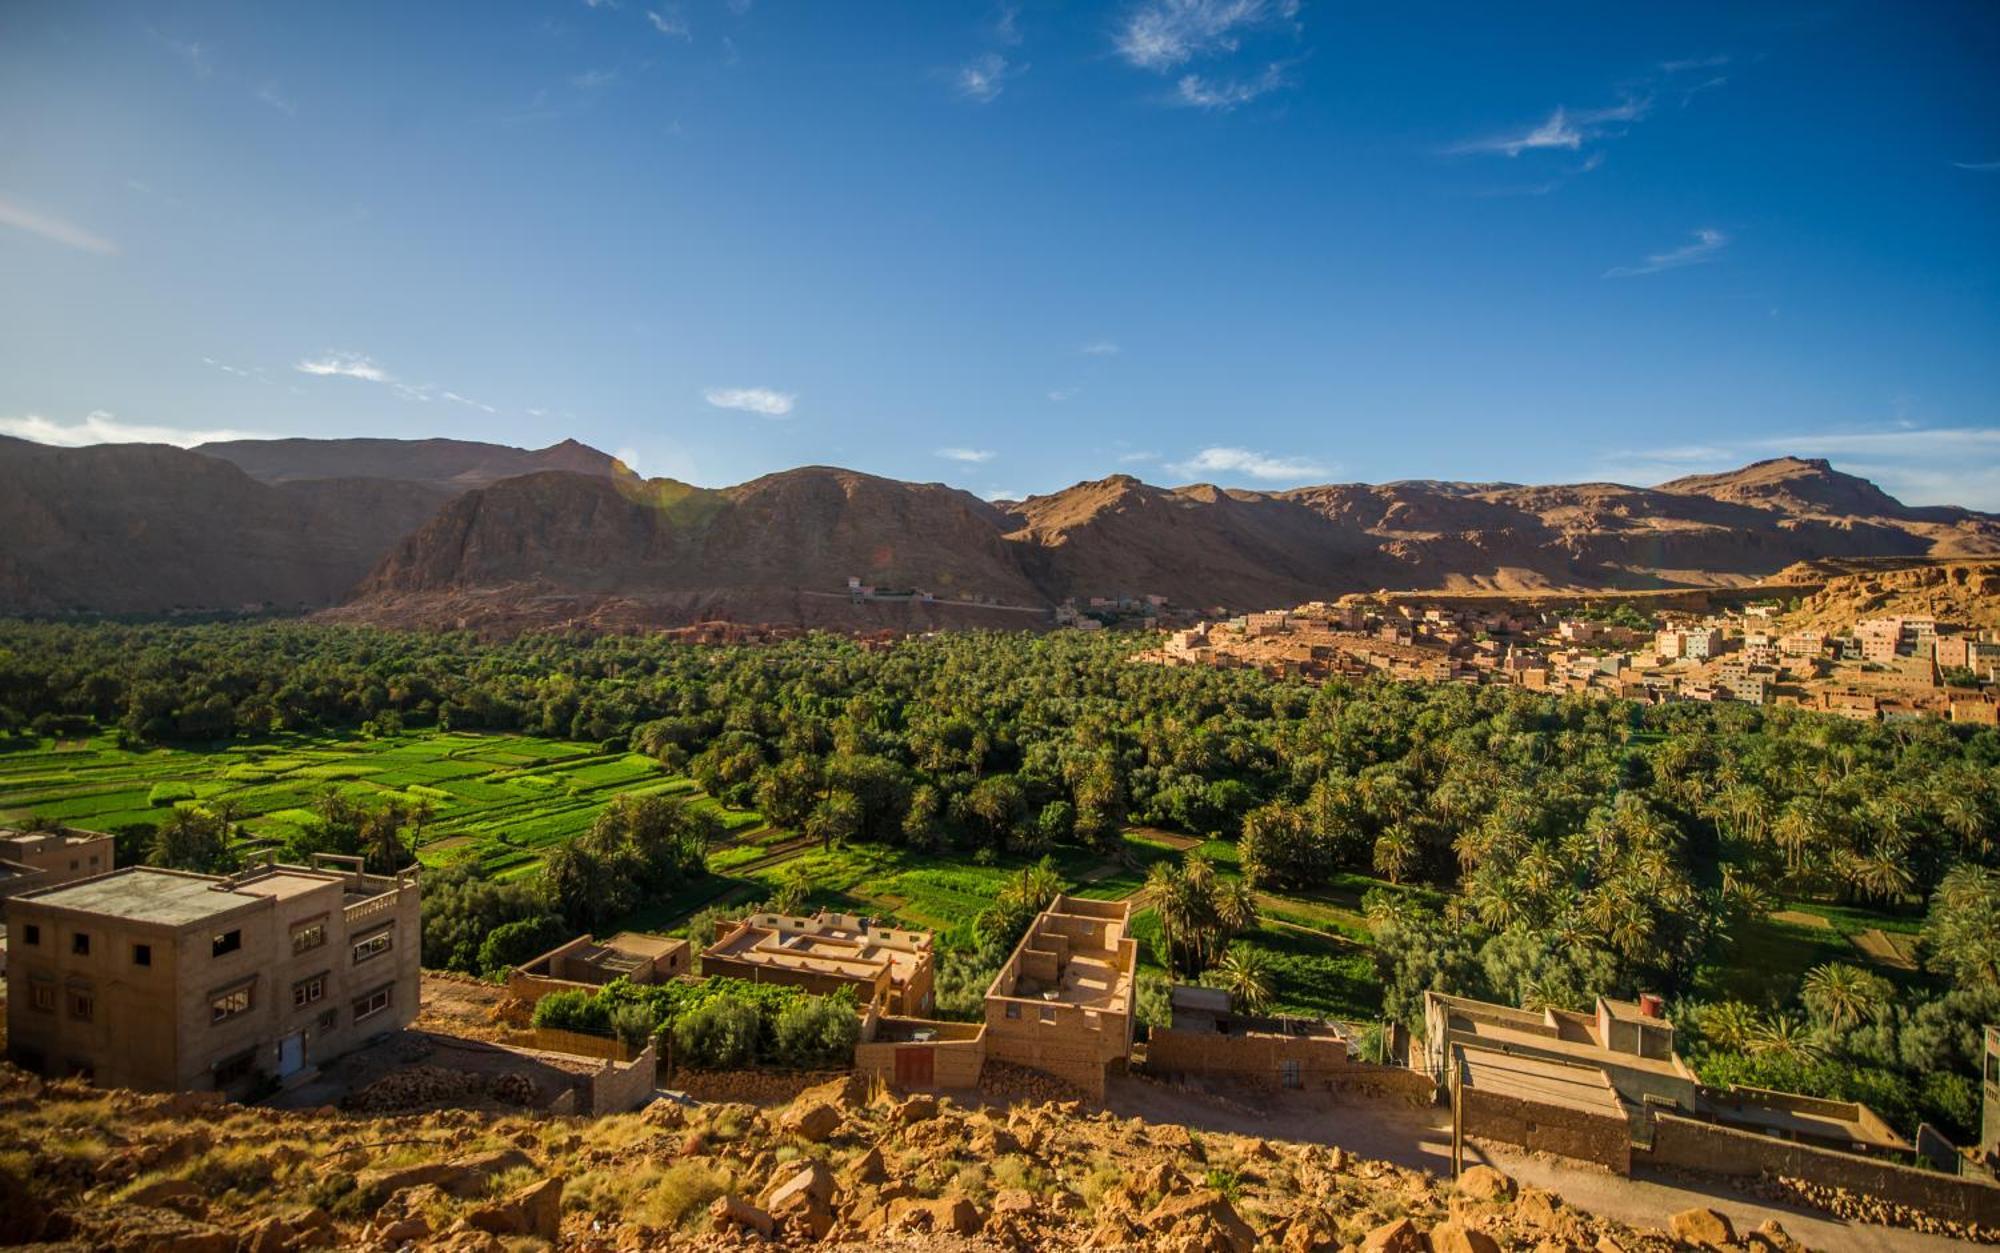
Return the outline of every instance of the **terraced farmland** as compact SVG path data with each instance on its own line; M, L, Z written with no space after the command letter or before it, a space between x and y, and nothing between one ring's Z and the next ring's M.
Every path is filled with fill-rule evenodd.
M540 738L445 732L385 738L283 737L208 750L173 748L122 751L109 738L44 744L37 749L0 753L0 822L38 815L101 831L162 820L176 803L232 801L248 834L257 840L282 841L311 819L312 801L330 786L370 804L392 797L408 803L427 802L435 815L425 830L421 858L431 865L474 859L504 878L530 873L547 848L584 832L604 805L618 793L688 794L715 808L733 834L762 825L756 813L729 810L702 796L693 780L665 774L653 759L635 753L604 753L594 744Z

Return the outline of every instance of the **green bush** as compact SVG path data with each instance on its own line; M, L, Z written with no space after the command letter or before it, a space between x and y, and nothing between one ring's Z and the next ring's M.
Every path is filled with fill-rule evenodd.
M830 996L805 998L784 1006L778 1014L775 1025L774 1055L781 1064L802 1068L840 1064L851 1060L859 1035L860 1024L854 1000L844 992Z
M559 919L547 914L539 915L506 923L490 932L480 946L478 960L481 972L487 974L511 968L547 952L568 937L568 930Z
M702 1068L723 1069L747 1067L756 1059L763 1022L755 1004L730 996L711 998L676 1020L673 1029L677 1058L686 1064Z

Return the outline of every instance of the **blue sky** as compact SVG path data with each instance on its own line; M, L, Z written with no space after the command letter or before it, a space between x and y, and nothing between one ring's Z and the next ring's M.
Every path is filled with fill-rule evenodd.
M1993 4L1347 5L1296 0L1144 0L1106 5L617 0L465 4L220 5L15 1L0 7L0 431L60 442L209 435L445 435L539 446L570 436L625 455L644 471L718 486L798 464L828 463L1012 496L1112 473L1256 487L1412 477L1650 482L1787 452L1826 456L1912 500L2000 508L2000 14Z

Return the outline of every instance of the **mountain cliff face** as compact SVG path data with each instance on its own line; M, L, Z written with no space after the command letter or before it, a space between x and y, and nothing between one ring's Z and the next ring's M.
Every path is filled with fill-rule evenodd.
M194 451L135 445L66 450L0 439L0 612L157 612L180 608L327 608L349 621L512 630L567 622L630 628L711 620L873 629L1036 625L1063 598L1157 593L1185 606L1248 609L1374 589L1543 590L1694 587L1752 583L1799 562L1873 558L1924 560L2000 557L2000 519L1962 509L1909 507L1822 462L1785 458L1645 489L1609 484L1547 486L1425 482L1326 485L1278 492L1152 486L1124 474L1017 502L988 503L946 485L907 483L834 468L807 466L720 490L636 477L598 451L570 442L535 451L453 441L243 441ZM932 601L850 601L848 577L885 589L924 589Z

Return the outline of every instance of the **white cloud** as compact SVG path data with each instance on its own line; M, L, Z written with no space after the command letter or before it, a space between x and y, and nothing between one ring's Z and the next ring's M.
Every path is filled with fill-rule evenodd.
M1167 468L1177 474L1195 478L1218 476L1246 477L1265 482L1300 482L1328 476L1332 471L1330 467L1303 458L1274 456L1237 447L1210 447L1199 451L1186 461L1170 464Z
M647 17L654 29L660 34L685 40L691 39L691 31L686 19L676 11L664 12L657 10L648 10Z
M106 255L114 254L119 250L115 243L66 221L39 212L0 196L0 226L10 226L76 249Z
M619 74L613 69L590 69L571 77L570 84L580 90L589 91L604 88L617 80Z
M1720 68L1730 63L1731 57L1725 53L1717 55L1666 61L1660 63L1660 70L1670 75L1691 70Z
M1681 247L1650 255L1639 265L1613 267L1603 275L1607 278L1623 278L1647 275L1711 261L1729 244L1730 238L1724 232L1711 228L1702 228L1694 231L1694 241Z
M367 357L358 354L331 352L317 358L301 359L293 368L298 372L316 376L347 377L369 382L386 383L394 382L393 377Z
M941 458L964 463L982 463L992 460L996 454L993 450L954 447L936 449L936 455Z
M1991 161L1987 162L1953 162L1955 167L1963 170L1981 172L1987 172L2000 171L2000 161Z
M497 414L498 410L492 406L445 389L439 393L443 399L477 409L489 414Z
M1288 85L1284 66L1274 61L1254 78L1217 80L1191 73L1182 76L1177 83L1175 102L1186 106L1226 112Z
M1154 451L1135 451L1122 454L1116 459L1122 464L1131 464L1156 462L1161 460L1161 454Z
M1072 399L1082 390L1075 387L1053 389L1047 392L1047 397L1051 402L1062 403Z
M1298 0L1150 0L1131 10L1114 36L1114 48L1132 66L1161 73L1204 55L1235 52L1245 31L1295 19L1299 10Z
M110 443L145 443L168 444L185 448L208 442L239 439L271 438L264 433L231 429L195 429L120 421L110 412L97 409L78 422L64 423L36 415L0 418L0 433L49 445L72 447Z
M769 417L784 417L792 412L797 397L795 393L785 393L761 387L757 388L710 388L703 393L708 404L716 407L753 413Z
M1078 351L1085 355L1100 356L1116 355L1122 350L1117 343L1107 340L1100 339L1086 343L1080 347Z
M1001 501L1017 501L1024 498L1023 494L1016 489L1008 488L992 488L981 493L984 499L990 502Z
M1455 155L1498 153L1514 158L1527 151L1554 149L1576 151L1586 143L1609 135L1618 124L1636 121L1646 116L1652 106L1650 97L1627 96L1620 104L1594 110L1572 111L1558 105L1545 121L1523 132L1509 133L1465 142L1446 150Z
M267 83L258 88L255 94L258 100L290 116L296 116L296 106L281 95L275 84Z
M954 78L955 88L961 96L979 103L989 103L1002 93L1007 79L1025 72L1027 66L1012 66L1005 57L995 53L986 53L961 66Z

